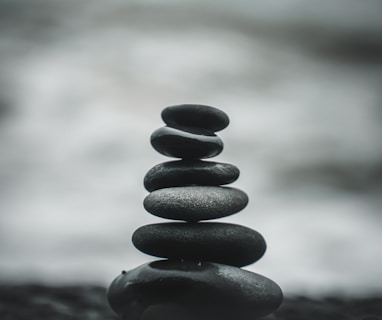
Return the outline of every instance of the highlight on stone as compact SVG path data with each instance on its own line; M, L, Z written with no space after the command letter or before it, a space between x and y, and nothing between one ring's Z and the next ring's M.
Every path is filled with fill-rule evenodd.
M151 135L151 143L155 150L164 155L181 159L158 164L148 171L144 179L144 186L151 193L144 199L144 208L153 215L179 222L158 223L142 226L135 231L132 237L132 242L136 248L144 253L165 259L144 264L130 271L123 271L111 284L107 293L110 306L123 319L136 320L177 319L181 320L194 319L224 320L233 319L249 320L258 318L271 313L279 307L283 299L282 291L276 283L261 275L239 268L257 262L266 251L266 242L260 233L247 227L229 223L206 222L202 220L213 220L235 214L244 209L248 202L248 197L243 191L236 188L223 186L236 181L239 176L239 169L231 164L200 160L218 155L223 149L223 141L214 133L228 126L230 118L222 111L211 106L189 104L166 107L162 112L162 118L167 126L158 129Z

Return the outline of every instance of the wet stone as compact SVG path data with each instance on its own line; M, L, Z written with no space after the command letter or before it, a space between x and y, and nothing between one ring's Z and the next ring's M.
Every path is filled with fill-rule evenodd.
M215 132L219 131L227 127L229 123L229 119L227 115L222 111L216 108L209 106L194 104L185 104L181 105L173 106L168 107L163 110L161 115L163 120L168 126L176 128L185 126L206 129Z
M144 187L150 192L164 188L195 185L204 186L217 186L231 183L237 180L240 173L238 168L232 164L195 160L182 160L178 161L172 161L159 164L150 169L147 173L144 179Z
M282 292L278 285L271 280L261 275L234 267L215 263L190 261L179 261L163 260L145 264L118 276L109 287L107 294L110 305L116 313L130 320L139 320L144 319L148 320L167 319L192 320L198 319L205 320L229 320L233 319L252 320L275 311L282 302Z
M162 127L153 132L151 136L151 143L155 150L164 155L171 157L189 159L197 159L214 157L223 151L223 143L221 139L212 132L201 129L182 128L182 130L169 127Z
M225 223L163 223L146 225L141 227L134 232L132 239L134 246L139 250L147 254L163 258L191 260L215 262L240 267L250 264L260 259L263 255L266 249L266 244L264 239L261 234L256 231L240 225Z
M234 214L245 208L248 203L248 197L245 192L235 188L215 186L188 186L184 187L174 187L161 189L151 192L144 200L144 208L153 215L169 219L193 222L204 220L216 219Z

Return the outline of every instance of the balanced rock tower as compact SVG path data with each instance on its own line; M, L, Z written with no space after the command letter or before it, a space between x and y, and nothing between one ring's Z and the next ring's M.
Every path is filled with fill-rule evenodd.
M269 314L278 308L282 300L282 292L278 285L264 276L240 268L253 263L262 257L266 249L266 242L260 233L244 226L229 223L209 222L199 222L206 220L213 220L240 212L248 204L248 197L243 191L231 187L221 186L234 182L239 176L238 168L230 164L199 160L217 156L223 149L223 141L214 133L225 128L229 123L229 117L223 112L210 106L186 104L168 107L162 111L162 119L167 125L155 131L151 137L151 143L155 150L164 155L182 159L159 164L150 169L144 179L145 188L151 193L144 199L144 207L149 213L162 218L179 221L151 224L140 227L133 234L132 241L136 248L147 254L165 259L144 264L130 271L124 271L113 281L108 290L108 299L112 309L124 319L135 320L152 320L167 319L171 320L194 319L217 320L226 319L251 320Z

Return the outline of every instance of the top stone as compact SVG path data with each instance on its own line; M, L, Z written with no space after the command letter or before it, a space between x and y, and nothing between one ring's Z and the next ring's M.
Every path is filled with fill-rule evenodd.
M224 112L216 108L210 106L194 104L184 104L182 105L170 106L164 109L161 114L163 121L169 126L174 128L183 127L193 127L205 129L215 132L219 131L223 129L228 126L229 122L229 118Z

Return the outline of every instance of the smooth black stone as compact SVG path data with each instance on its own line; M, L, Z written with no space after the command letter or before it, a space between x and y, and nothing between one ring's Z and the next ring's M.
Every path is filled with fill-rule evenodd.
M264 239L261 234L253 230L243 226L233 224L223 223L160 223L142 226L135 231L132 237L132 242L136 248L145 253L154 256L165 258L215 262L240 267L250 264L260 259L263 255L266 249L266 244Z
M188 186L186 187L175 187L160 189L153 192L146 196L143 203L145 209L153 215L169 219L193 222L204 220L216 219L234 214L245 208L248 203L248 196L242 191L235 188L215 186Z
M144 181L145 188L150 192L163 188L195 185L208 186L217 186L232 183L238 179L240 172L238 168L231 164L213 162L196 160L181 160L179 161L172 161L159 164L150 169L145 176Z
M107 293L109 304L115 312L125 319L134 320L153 320L164 319L193 320L197 319L206 320L230 320L234 319L251 320L270 313L276 310L282 302L283 295L281 290L277 284L264 276L234 267L215 263L188 261L182 262L178 261L164 260L144 264L130 271L122 273L111 284Z
M185 104L181 105L171 106L164 109L161 114L163 120L168 126L176 128L180 126L185 126L201 128L209 130L214 132L219 131L227 127L229 123L229 119L226 113L216 108L209 106L194 104Z
M200 129L195 129L185 128L179 129L168 127L162 127L153 132L151 136L151 143L155 150L164 155L171 157L190 159L194 159L209 158L218 155L223 149L223 143L221 139L212 132Z

